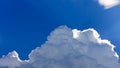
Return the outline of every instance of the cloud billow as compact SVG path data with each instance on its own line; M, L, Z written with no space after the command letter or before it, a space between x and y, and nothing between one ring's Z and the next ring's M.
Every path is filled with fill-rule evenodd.
M17 52L14 51L12 52L0 59L0 68L119 68L120 66L120 65L118 62L118 58L119 58L117 54L114 50L114 45L112 44L107 40L102 40L99 35L95 30L90 28L90 29L83 30L83 31L75 29L71 29L66 26L61 26L57 28L48 36L48 40L40 47L35 48L37 49L32 50L32 51L29 55L29 60L23 60L23 61L19 59Z

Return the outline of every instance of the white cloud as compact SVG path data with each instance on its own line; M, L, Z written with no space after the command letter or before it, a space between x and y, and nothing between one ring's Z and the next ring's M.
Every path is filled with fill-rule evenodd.
M10 52L7 56L3 56L0 60L0 68L1 68L4 67L2 68L7 67L12 68L19 67L21 62L21 60L20 60L16 51L12 51L14 52Z
M108 9L113 7L119 4L120 4L120 0L98 0L100 5L104 6L105 9Z
M73 29L73 30L65 26L61 26L53 31L50 35L49 37L48 35L48 40L40 47L38 47L31 52L29 56L29 60L25 61L20 60L17 53L14 51L12 52L0 59L0 68L119 68L120 66L120 65L118 62L118 58L119 58L117 54L114 50L114 45L113 45L107 40L103 40L100 38L98 33L93 29L87 29L82 31L75 29Z

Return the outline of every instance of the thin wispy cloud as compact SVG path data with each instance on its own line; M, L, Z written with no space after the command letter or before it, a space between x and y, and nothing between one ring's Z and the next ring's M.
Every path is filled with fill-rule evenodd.
M57 28L48 36L47 40L48 39L41 47L37 47L36 49L32 50L32 51L29 55L29 60L20 60L18 55L17 52L14 51L9 53L7 56L3 56L0 60L0 68L119 68L120 66L119 62L118 64L118 59L119 57L115 51L114 50L114 45L109 42L111 41L101 39L100 36L96 30L92 29L92 28L81 31L82 30L72 29L65 26L61 26Z
M99 4L103 6L104 6L105 9L108 9L116 6L120 4L120 0L98 0Z

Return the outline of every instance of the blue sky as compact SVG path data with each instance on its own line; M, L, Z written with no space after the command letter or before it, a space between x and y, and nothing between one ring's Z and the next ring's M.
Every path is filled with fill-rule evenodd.
M119 25L120 27L120 16L119 11L120 13L120 7L119 5L109 9L105 9L100 5L99 5L97 1L91 0L1 0L0 3L0 56L1 56L8 53L9 52L15 50L19 53L20 57L20 58L25 59L29 56L28 55L31 51L31 50L44 43L47 37L52 30L61 25L66 25L72 28L77 28L81 30L89 28L93 28L99 32L102 38L108 39L109 40L115 45L117 46L116 51L120 54L120 30Z

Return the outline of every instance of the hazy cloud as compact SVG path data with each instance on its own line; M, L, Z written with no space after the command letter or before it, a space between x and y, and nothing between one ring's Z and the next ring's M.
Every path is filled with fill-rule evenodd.
M120 0L98 0L100 5L104 6L105 9L108 9L113 7L119 4L120 4Z
M119 68L120 66L120 65L118 62L118 58L119 58L117 54L114 50L114 45L113 45L107 40L102 40L97 32L93 29L87 29L82 31L80 30L75 29L71 29L65 26L60 26L52 32L51 33L49 37L48 35L48 40L42 45L33 50L32 51L29 55L29 60L25 60L23 61L19 59L18 54L14 51L12 52L0 59L0 68L35 68Z

